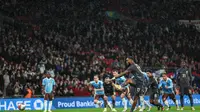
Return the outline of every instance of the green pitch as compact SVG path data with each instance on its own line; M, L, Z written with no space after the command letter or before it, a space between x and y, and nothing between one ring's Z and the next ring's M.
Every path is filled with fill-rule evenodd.
M92 109L89 108L87 109L65 109L61 110L63 109L58 110L54 110L51 112L103 112L103 108L90 108ZM185 107L183 111L182 110L181 112L196 112L200 112L200 106L196 106L195 109L197 110L193 111L189 108L191 107ZM26 111L5 111L8 112L44 112L40 110L41 111L30 111L24 110ZM177 111L175 107L173 107L168 111L165 112L179 112L181 111L179 109L179 111ZM153 107L151 111L149 112L158 112L157 109L158 108ZM117 112L122 112L123 109L121 108L116 108ZM111 112L109 109L107 112ZM143 112L148 112L146 110ZM129 111L130 110L126 111L129 112ZM2 111L0 111L0 112L4 112Z

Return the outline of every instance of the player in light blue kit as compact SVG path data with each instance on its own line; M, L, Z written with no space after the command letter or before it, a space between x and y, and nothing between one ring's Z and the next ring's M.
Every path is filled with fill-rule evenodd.
M99 105L99 108L102 104L103 103L99 101L99 98L102 98L104 101L104 111L102 112L107 112L107 110L106 106L108 105L111 110L112 110L111 104L106 99L104 95L104 91L103 82L99 80L98 75L95 75L94 77L94 81L91 81L90 84L94 89L94 103Z
M121 98L124 105L124 108L122 112L126 112L127 110L127 100L125 99L125 95L126 96L130 103L133 104L133 101L131 97L130 92L129 85L126 85L125 87L126 79L124 76L120 77L115 79L115 85L113 82L113 87L114 85L115 89L119 91L120 95ZM117 72L118 71L114 71L112 72ZM112 73L114 74L116 73Z
M164 93L162 97L162 99L164 103L167 107L166 111L167 110L171 109L170 108L170 107L168 103L167 98L170 97L170 100L171 98L176 105L178 111L179 109L178 102L175 97L175 93L173 87L173 83L171 79L167 77L167 75L165 72L162 76L163 79L161 80L158 86L158 88L161 88L162 89Z
M56 86L55 81L53 78L52 79L50 73L47 73L46 76L42 81L42 91L44 95L44 112L48 111L47 110L47 100L49 100L48 112L53 112L51 111L52 105L53 95L55 91L55 84Z

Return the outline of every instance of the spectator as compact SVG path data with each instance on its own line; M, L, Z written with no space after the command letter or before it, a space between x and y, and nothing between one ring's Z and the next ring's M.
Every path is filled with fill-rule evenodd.
M1 69L0 71L0 82L2 82L2 84L4 84L4 80L3 75ZM4 85L1 85L0 88L0 96L3 96L3 94L4 88L3 90L4 86Z
M44 58L40 61L39 65L40 73L43 74L45 73L43 72L47 69L45 69L45 64L47 64L47 60Z
M200 94L200 90L196 85L195 83L193 88L194 90L194 94Z
M23 91L25 88L23 88L23 86L20 82L16 81L14 87L14 96L16 97L20 97L18 96L22 95Z
M7 96L12 97L14 96L14 91L12 83L10 83L7 87Z
M3 76L4 82L4 91L3 96L6 97L7 96L6 91L8 86L10 82L10 78L7 71L6 71Z
M33 93L29 86L28 85L25 89L24 97L27 98L32 98Z
M63 96L69 97L70 95L70 94L67 88L65 88L63 92Z
M69 96L74 96L74 93L72 89L70 89L69 94Z

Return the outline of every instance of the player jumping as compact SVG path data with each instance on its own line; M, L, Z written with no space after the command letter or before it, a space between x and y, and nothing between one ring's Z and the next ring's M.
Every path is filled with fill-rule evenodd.
M134 86L135 88L134 101L131 108L130 112L133 112L137 104L138 99L140 98L141 104L144 105L144 82L145 80L144 75L141 70L141 69L138 65L134 63L133 58L134 57L128 57L126 61L128 65L129 64L130 66L125 71L120 73L120 74L115 73L114 75L115 77L113 79L117 78L129 73L134 74L130 77L132 78L127 79L126 82L128 84L130 84L130 86ZM143 108L142 108L138 111L143 111Z
M181 69L180 67L177 71L177 78L176 76L177 85L180 91L180 98L181 106L181 110L184 110L184 101L183 99L184 95L188 95L189 99L190 99L191 109L194 110L196 109L193 107L193 106L192 89L191 91L192 87L191 88L192 79L191 70L186 67L186 64L183 60L181 63Z
M162 97L162 99L164 103L167 107L166 111L167 110L171 109L170 108L169 104L168 103L167 98L170 97L170 100L171 98L176 105L177 110L179 110L178 101L176 100L174 91L173 87L173 83L171 79L167 77L167 74L165 73L163 73L162 76L163 79L161 80L158 86L158 88L162 88L162 89L164 93Z
M149 78L149 87L151 90L150 99L150 103L153 105L158 107L158 110L160 110L160 107L163 112L164 108L162 104L158 102L159 96L158 83L154 76L153 75L151 71L152 70L147 70L147 74Z
M51 110L52 106L53 94L55 91L55 80L52 78L51 77L50 73L47 73L46 76L47 77L42 80L42 91L44 95L44 112L48 111L47 110L47 100L49 100L48 112L53 112Z
M94 103L99 105L100 108L102 104L102 102L98 100L100 99L98 98L102 98L104 101L104 111L102 112L107 112L107 108L106 107L108 104L109 108L113 109L112 108L108 101L104 96L104 91L103 82L99 80L98 75L95 75L94 77L94 81L91 81L90 84L94 89Z

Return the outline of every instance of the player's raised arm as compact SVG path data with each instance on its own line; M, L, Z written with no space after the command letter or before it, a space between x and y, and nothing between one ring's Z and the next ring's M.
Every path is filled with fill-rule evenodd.
M122 72L119 74L117 72L113 72L113 73L115 77L113 79L121 77L128 73L127 69L126 71Z

